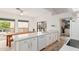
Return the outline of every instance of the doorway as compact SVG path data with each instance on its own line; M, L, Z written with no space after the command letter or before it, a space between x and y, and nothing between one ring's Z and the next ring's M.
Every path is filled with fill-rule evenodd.
M63 18L65 19L61 19L61 36L65 36L69 37L70 35L70 19L68 18Z

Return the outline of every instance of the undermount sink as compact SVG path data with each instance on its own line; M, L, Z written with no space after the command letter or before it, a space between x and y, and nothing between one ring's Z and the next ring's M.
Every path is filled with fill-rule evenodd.
M70 39L70 41L66 44L69 46L73 46L71 47L78 48L79 50L79 40Z

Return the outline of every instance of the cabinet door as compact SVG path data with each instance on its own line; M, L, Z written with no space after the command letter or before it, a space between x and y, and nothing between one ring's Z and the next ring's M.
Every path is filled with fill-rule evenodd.
M47 42L47 46L50 45L52 40L51 39L51 34L47 34L49 35L46 35Z
M33 38L31 41L32 51L37 51L37 38Z
M55 33L51 33L51 43L55 42L57 39L57 34Z
M29 39L27 40L25 40L16 42L16 50L19 51L31 51L32 47L31 46L31 40Z
M49 45L53 43L57 40L57 34L55 33L49 33L47 36L47 45Z
M48 35L47 43L48 42L47 44L49 45L53 43L54 39L54 34L51 33L49 34Z
M54 42L56 38L56 34L54 33L52 33L51 36L52 44Z
M46 43L47 39L46 41L46 36L44 35L40 36L38 38L38 50L40 50L46 47L47 45L47 41Z

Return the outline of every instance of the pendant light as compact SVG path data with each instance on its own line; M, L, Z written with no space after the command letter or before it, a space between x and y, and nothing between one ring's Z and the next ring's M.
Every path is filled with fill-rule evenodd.
M20 11L20 15L22 16L23 14L23 10L20 8L16 8L16 10Z

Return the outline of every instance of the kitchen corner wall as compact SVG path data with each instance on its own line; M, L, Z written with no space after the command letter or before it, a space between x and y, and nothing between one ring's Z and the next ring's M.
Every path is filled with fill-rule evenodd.
M17 14L12 14L13 13L5 12L5 11L0 11L0 16L1 18L11 18L11 19L23 19L23 20L28 20L29 21L29 29L30 31L33 31L34 28L37 31L37 22L40 22L40 21L47 21L47 30L58 30L60 32L60 28L62 27L60 26L60 21L62 18L71 17L72 15L71 13L62 13L62 14L56 14L56 15L53 15L52 12L49 11L42 8L33 8L28 10L28 11L26 11L28 14L20 17L18 17L18 15ZM28 15L29 17L27 17ZM52 27L53 25L54 27ZM29 11L29 10L31 10Z
M31 19L29 23L29 30L32 31L34 27L35 30L37 30L37 22L43 21L47 21L47 28L48 32L50 30L58 30L60 33L61 29L60 22L62 18L71 17L72 17L74 16L70 13L64 13L56 15L52 15L51 12L47 11L48 14L44 14L44 16L40 16L34 19ZM40 13L39 11L38 14ZM43 13L43 12L42 11L42 13Z
M60 33L61 31L61 22L62 18L75 17L70 13L61 13L63 14L53 15L52 16L50 21L48 21L48 26L49 30L53 29L51 30L55 29L59 31ZM55 25L55 27L51 27L51 25Z
M75 40L79 40L79 18L74 18L74 19L70 21L70 38Z

